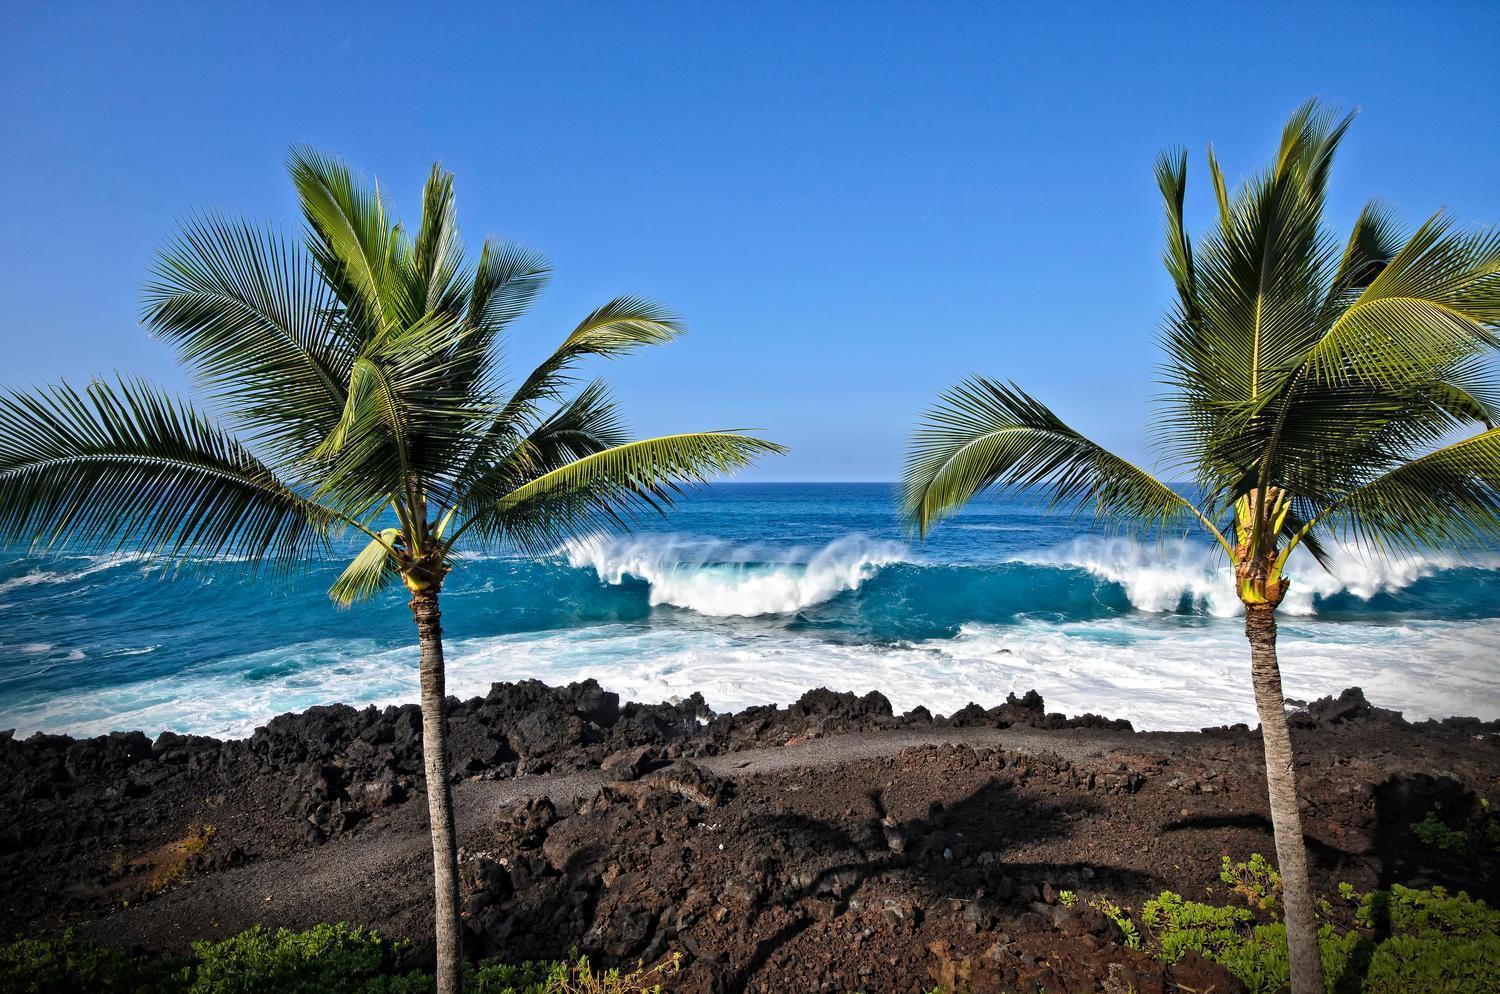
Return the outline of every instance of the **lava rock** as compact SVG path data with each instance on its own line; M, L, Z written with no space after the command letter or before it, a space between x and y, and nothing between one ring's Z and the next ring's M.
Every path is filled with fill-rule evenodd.
M547 831L559 819L553 802L544 797L526 797L501 805L497 810L493 820L493 826L502 841L518 849L530 849L539 847L545 840Z

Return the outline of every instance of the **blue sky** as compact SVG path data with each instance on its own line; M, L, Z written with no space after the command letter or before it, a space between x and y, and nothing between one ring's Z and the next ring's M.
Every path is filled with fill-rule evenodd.
M375 5L371 4L68 4L11 0L0 7L0 219L0 384L26 385L126 369L186 389L169 353L137 327L138 293L151 257L185 211L213 206L294 228L298 218L281 162L290 142L312 142L378 177L408 215L433 159L456 171L465 235L515 237L547 253L558 270L547 297L515 331L515 363L536 358L590 308L621 291L648 294L677 309L692 330L680 343L605 368L640 433L751 425L793 451L748 479L894 479L913 419L939 389L971 371L1016 379L1097 440L1140 459L1155 386L1153 336L1169 290L1157 260L1161 217L1150 165L1164 145L1192 149L1198 227L1208 220L1202 148L1212 140L1233 177L1260 166L1287 114L1309 95L1363 110L1334 173L1333 221L1344 226L1367 196L1386 198L1413 221L1442 206L1473 223L1500 223L1499 8L1489 4L1085 5L775 3Z

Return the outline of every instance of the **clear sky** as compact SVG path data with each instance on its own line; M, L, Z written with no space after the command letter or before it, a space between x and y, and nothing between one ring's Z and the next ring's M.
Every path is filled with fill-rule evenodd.
M471 245L490 233L519 239L547 253L558 270L546 298L516 330L516 362L538 357L590 308L622 291L660 298L687 318L689 337L607 368L638 432L757 426L793 449L750 479L895 479L912 421L938 390L970 371L1016 379L1097 440L1140 459L1155 386L1153 334L1169 297L1158 261L1160 213L1150 165L1164 145L1192 149L1198 227L1207 222L1208 193L1201 151L1212 140L1233 177L1265 162L1288 112L1309 95L1363 110L1333 175L1333 220L1345 226L1367 196L1386 198L1412 222L1444 205L1470 223L1500 223L1500 4L1293 3L1289 5L753 3L598 4L64 3L0 2L0 384L25 385L125 369L186 389L167 351L137 327L138 293L152 254L184 211L215 206L293 228L299 222L281 161L289 143L312 142L378 177L409 215L433 159L456 171L461 221Z

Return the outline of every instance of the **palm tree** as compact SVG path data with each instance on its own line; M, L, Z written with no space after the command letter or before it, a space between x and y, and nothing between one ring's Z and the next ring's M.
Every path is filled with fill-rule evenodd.
M1284 901L1294 992L1306 994L1323 990L1289 734L1276 653L1276 608L1288 591L1287 558L1300 546L1327 568L1330 540L1341 539L1377 553L1400 554L1433 547L1457 551L1500 536L1500 396L1489 360L1500 315L1500 233L1465 233L1439 213L1406 236L1379 203L1366 206L1342 246L1322 226L1326 183L1334 152L1350 123L1308 102L1288 120L1274 164L1230 193L1210 150L1209 170L1216 196L1218 223L1200 246L1191 244L1183 221L1186 153L1164 153L1155 170L1166 204L1166 261L1177 295L1162 334L1168 402L1155 428L1170 463L1190 472L1195 485L1180 494L1148 472L1090 442L1017 386L974 377L944 394L914 435L905 475L904 512L921 533L988 487L1034 494L1147 535L1201 527L1230 561L1243 604Z
M540 365L509 391L501 391L499 344L547 281L546 261L524 247L487 240L474 261L466 263L457 232L452 176L435 165L425 186L420 222L414 236L393 219L380 189L366 186L341 162L300 146L288 158L306 226L302 239L289 238L217 215L195 217L160 255L145 296L144 322L172 345L240 435L220 427L197 409L137 380L95 381L81 392L66 385L0 396L0 540L51 546L131 546L166 558L238 558L283 569L335 551L330 541L342 531L359 532L368 542L333 584L331 595L340 605L366 598L400 582L408 589L419 640L423 751L434 860L438 991L460 989L461 951L454 825L445 744L444 667L438 595L453 562L470 542L538 554L570 534L624 524L633 513L664 508L680 488L741 467L781 447L734 431L681 434L630 442L605 387L574 383L575 367L588 356L613 357L676 338L681 326L660 307L637 297L618 297L589 314Z

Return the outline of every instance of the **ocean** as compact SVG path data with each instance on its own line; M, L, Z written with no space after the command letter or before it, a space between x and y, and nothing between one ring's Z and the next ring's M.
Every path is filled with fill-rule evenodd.
M553 684L593 677L628 700L660 701L701 691L715 710L793 701L811 687L884 692L899 712L920 704L940 713L1036 688L1051 710L1129 718L1139 729L1181 729L1256 720L1248 677L1248 653L1227 571L1208 545L1189 540L1146 544L1102 533L1029 502L983 497L920 544L911 544L896 513L896 488L889 484L719 484L685 496L667 518L641 521L629 535L572 542L541 562L485 553L467 555L442 591L450 695L482 695L493 682L534 677ZM89 734L129 728L242 737L276 714L331 702L384 705L417 699L415 633L402 591L341 611L325 595L343 563L311 563L288 580L256 579L235 563L197 564L176 572L129 555L32 557L0 549L0 729ZM1417 719L1458 714L1500 718L1500 554L1460 563L1432 556L1380 563L1340 549L1334 574L1294 558L1292 590L1281 612L1281 661L1287 696L1307 700L1359 684L1371 701Z

